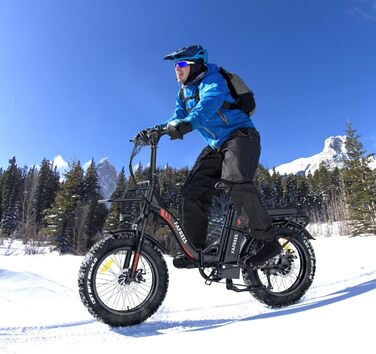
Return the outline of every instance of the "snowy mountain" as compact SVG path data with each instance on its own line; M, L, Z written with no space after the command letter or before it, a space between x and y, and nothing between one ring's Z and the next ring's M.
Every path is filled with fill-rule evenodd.
M117 173L116 169L110 162L108 158L102 158L97 165L97 171L99 179L100 189L102 197L105 199L109 198L113 192L116 188L117 178ZM60 174L60 179L64 181L64 175L69 169L69 162L68 164L60 154L53 159L53 166L56 166L57 170ZM84 171L88 168L91 162L91 160L83 164Z
M343 159L348 158L346 147L345 145L346 141L346 136L334 136L326 139L324 144L324 148L321 152L310 157L302 158L293 161L279 166L274 169L281 174L303 174L307 175L317 170L322 162L325 162L330 169L334 169L335 167L342 168L343 166ZM272 173L272 170L269 171Z
M102 196L105 199L110 198L113 192L115 191L117 182L117 172L115 167L110 163L108 158L102 158L97 166L97 171L99 179L100 188Z

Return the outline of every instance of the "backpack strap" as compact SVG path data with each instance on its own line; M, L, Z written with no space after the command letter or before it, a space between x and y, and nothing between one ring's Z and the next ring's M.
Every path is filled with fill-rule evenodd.
M187 113L188 113L193 109L191 108L186 108L186 101L187 101L191 99L195 99L196 103L197 104L200 99L199 92L199 90L197 90L196 94L193 96L185 97L184 92L184 90L182 86L179 91L179 97L183 104L183 106Z
M238 109L242 110L242 105L239 99L238 99L233 103L232 103L225 101L221 107L221 109L225 109L230 110Z
M237 94L231 82L228 78L227 74L224 68L220 66L219 71L219 72L222 76L226 82L228 88L230 92L230 94L233 98L237 97ZM231 110L238 109L242 110L242 106L239 98L232 103L225 101L222 106L221 109L227 109Z

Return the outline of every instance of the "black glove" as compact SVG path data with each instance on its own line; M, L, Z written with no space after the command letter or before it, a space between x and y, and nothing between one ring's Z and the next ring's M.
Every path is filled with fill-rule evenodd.
M138 145L149 145L157 142L161 135L162 128L158 125L154 127L146 129L143 130L138 133L133 140L133 141L137 142Z
M137 134L133 140L134 141L139 145L148 145L150 141L148 134L149 129L144 129Z
M179 139L183 139L183 135L187 134L188 132L192 131L192 127L190 123L186 122L183 122L175 126L170 124L167 125L167 133L170 137L171 140Z

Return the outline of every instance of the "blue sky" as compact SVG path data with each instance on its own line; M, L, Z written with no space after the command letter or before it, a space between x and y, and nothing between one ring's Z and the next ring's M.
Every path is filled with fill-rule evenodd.
M174 108L177 85L172 64L162 60L164 55L187 44L201 44L209 50L209 61L240 74L254 91L257 104L254 122L262 137L262 164L268 168L320 152L327 136L344 134L346 117L350 119L369 152L376 152L376 0L317 0L313 1L287 0L262 1L250 0L191 0L187 2L172 1L80 0L0 0L0 166L6 168L11 157L15 155L20 166L38 164L44 158L52 159L60 154L68 161L78 159L83 162L107 156L118 169L127 165L131 146L128 140L143 128L152 126L169 118ZM159 152L159 164L168 163L174 167L191 166L205 143L196 131L179 141L162 140Z

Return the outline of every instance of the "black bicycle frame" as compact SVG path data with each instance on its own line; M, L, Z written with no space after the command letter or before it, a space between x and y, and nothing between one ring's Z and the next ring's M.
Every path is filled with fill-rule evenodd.
M239 227L240 223L232 204L230 201L224 224L223 224L220 240L215 249L210 246L203 250L197 250L187 237L177 218L170 212L161 206L155 194L155 190L157 183L156 169L157 149L159 138L166 133L163 133L151 143L150 172L148 183L145 194L135 199L126 198L124 193L124 198L115 200L105 200L102 202L119 202L140 201L144 202L138 218L133 223L131 230L127 229L116 230L112 233L119 233L125 231L131 231L136 233L138 242L136 248L129 275L129 279L134 279L138 267L138 263L143 243L145 238L159 247L163 252L163 249L156 240L145 235L146 228L150 214L158 215L165 223L169 228L174 236L179 246L186 256L197 262L200 268L207 266L214 266L218 269L220 274L227 278L237 278L240 270L240 258L243 245L252 238L248 233L244 233ZM289 238L290 240L303 230L308 223L308 219L305 215L301 214L295 209L280 209L268 210L269 214L274 218L276 218L276 222L283 220L283 226L279 231L290 225L298 226L296 234ZM132 163L133 157L137 154L133 154L130 163L130 174L137 189L137 185L134 179L132 168ZM303 219L303 225L299 225L292 221L295 219ZM290 241L286 241L284 246ZM146 182L139 182L143 184Z
M144 196L144 205L136 224L132 227L138 236L138 242L132 264L130 277L134 276L138 266L138 262L145 236L145 231L149 215L154 214L159 216L169 228L174 236L179 246L186 256L194 260L201 266L220 263L236 265L239 259L240 247L244 240L244 236L240 229L235 226L236 222L236 215L231 203L230 204L222 230L220 241L216 250L215 254L210 254L210 247L204 250L197 250L187 237L182 226L174 215L165 208L161 206L155 194L155 190L157 182L156 172L157 142L151 145L149 185ZM119 202L128 200L130 199L115 200Z

